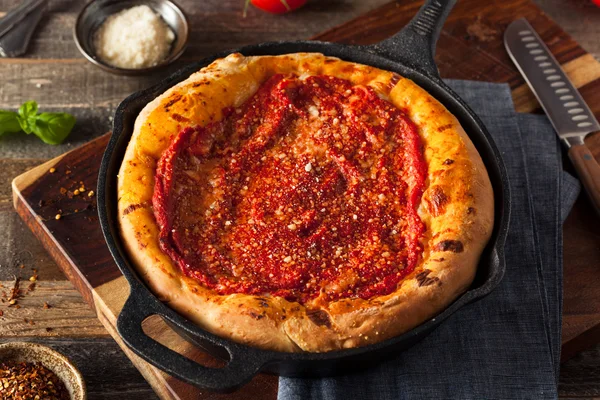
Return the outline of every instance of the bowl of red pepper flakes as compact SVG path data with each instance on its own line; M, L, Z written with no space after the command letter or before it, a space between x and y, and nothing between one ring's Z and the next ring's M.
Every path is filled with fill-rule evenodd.
M67 357L48 347L39 344L27 342L11 342L0 345L0 399L6 400L87 400L85 383L79 371Z

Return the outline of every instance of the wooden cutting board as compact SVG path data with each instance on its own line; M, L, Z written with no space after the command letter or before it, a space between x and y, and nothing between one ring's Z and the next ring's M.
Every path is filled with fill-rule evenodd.
M128 285L113 262L103 239L98 222L95 195L88 192L95 189L100 158L109 138L105 135L79 148L50 161L16 178L13 183L14 203L16 210L88 302L96 310L100 320L160 396L165 399L276 398L277 377L260 375L234 394L222 395L201 391L164 374L132 354L122 343L115 330L116 318L129 292ZM547 44L596 114L600 118L600 64L596 61L532 3L525 0L505 0L501 6L478 0L460 0L451 14L440 37L436 59L443 77L510 83L517 110L521 112L538 112L540 107L505 52L502 42L502 34L507 25L516 18L526 17ZM600 341L600 292L594 283L600 275L600 221L584 197L580 197L564 228L565 244L565 266L563 334L563 356L568 357L585 347ZM416 13L422 2L408 0L390 3L363 16L318 36L320 40L365 44L376 42L397 32ZM215 361L178 337L159 319L154 318L144 323L146 332L168 346L206 365L215 365ZM588 139L595 156L600 159L600 136ZM84 189L81 194L73 195L82 185Z

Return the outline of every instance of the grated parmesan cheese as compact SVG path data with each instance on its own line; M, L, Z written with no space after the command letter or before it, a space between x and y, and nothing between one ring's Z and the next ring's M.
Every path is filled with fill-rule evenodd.
M150 67L156 65L168 56L171 45L175 38L175 35L168 25L149 7L145 5L140 5L116 13L108 17L94 35L94 43L98 57L103 61L113 66L130 69L137 69Z

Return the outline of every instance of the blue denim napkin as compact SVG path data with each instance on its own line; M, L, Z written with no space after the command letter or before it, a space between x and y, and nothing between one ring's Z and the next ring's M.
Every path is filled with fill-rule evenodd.
M466 81L448 81L449 85L468 103L481 118L494 138L503 156L509 175L513 204L509 233L506 245L506 273L500 285L486 298L462 308L420 343L373 368L348 375L321 379L280 378L278 398L282 400L310 399L420 399L441 398L464 399L535 399L556 398L560 355L562 296L562 225L579 192L579 182L563 171L560 146L552 127L545 116L516 114L508 85Z

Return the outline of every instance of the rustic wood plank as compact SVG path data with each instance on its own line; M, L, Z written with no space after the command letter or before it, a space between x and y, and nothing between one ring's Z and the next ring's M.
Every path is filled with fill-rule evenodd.
M76 60L63 60L59 63L46 63L0 62L0 76L7 77L4 81L0 93L0 108L15 109L23 102L34 98L38 103L40 107L62 109L82 109L109 108L114 107L128 95L156 83L163 77L188 63L181 60L165 70L144 77L133 77L117 76L105 73L99 73L98 68L88 62L82 63ZM35 86L41 81L45 82L40 89ZM65 84L64 77L69 77Z
M0 235L3 239L0 242L0 280L8 280L18 275L21 271L19 266L23 264L28 268L34 267L38 269L41 279L55 279L64 280L64 275L48 253L43 247L27 226L14 211L5 211L0 213Z
M600 252L599 248L600 238L600 226L589 201L582 195L578 200L564 225L564 256L565 262L563 312L563 349L562 360L567 359L580 351L598 342L600 335L600 326L598 319L600 304L595 277L600 276Z
M600 29L598 22L600 18L600 10L590 0L533 0L537 5L564 30L568 33L587 51L592 54L595 58L600 60L600 41L597 40Z
M12 211L12 199L11 182L13 178L42 163L44 159L35 158L33 159L22 159L12 160L0 159L0 171L3 171L0 175L0 212L9 210Z
M596 398L600 397L600 345L580 353L561 365L561 376L559 386L559 394L561 398L575 398L592 397Z
M6 303L0 303L2 314L0 318L0 337L4 338L29 337L45 337L49 338L61 336L74 337L109 337L108 333L96 316L95 312L84 302L80 293L67 281L37 281L32 291L26 290L30 284L28 278L33 275L30 267L20 271L19 276L24 279L20 282L22 295L12 307ZM1 291L6 293L13 287L14 281L0 281ZM48 304L50 308L44 308L44 303ZM17 304L21 308L15 308Z

